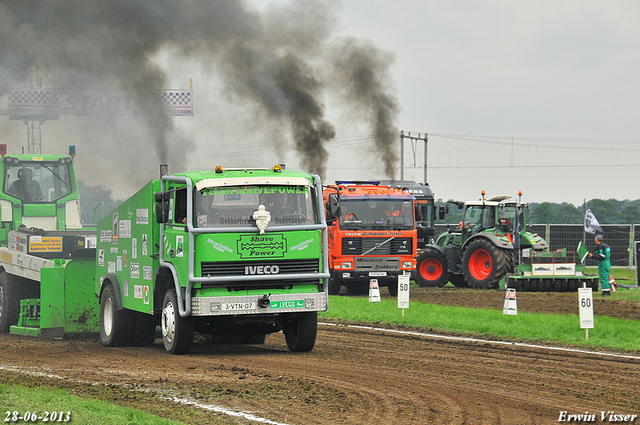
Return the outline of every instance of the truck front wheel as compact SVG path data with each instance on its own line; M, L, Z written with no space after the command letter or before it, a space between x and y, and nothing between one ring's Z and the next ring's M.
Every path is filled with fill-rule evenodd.
M286 324L283 330L288 348L293 352L303 352L310 351L314 348L317 332L317 312L310 312L306 313L300 313L290 322Z
M193 343L194 331L194 322L192 317L180 317L177 298L176 291L172 289L167 291L164 298L161 322L163 340L166 351L171 354L185 354L189 352Z
M103 345L108 347L119 346L127 346L131 345L133 334L131 326L131 312L126 310L118 310L116 304L114 289L110 283L103 289L100 300L100 316L99 320L100 330L100 338Z
M341 282L340 280L333 277L332 278L328 278L328 289L329 295L339 295L341 288Z

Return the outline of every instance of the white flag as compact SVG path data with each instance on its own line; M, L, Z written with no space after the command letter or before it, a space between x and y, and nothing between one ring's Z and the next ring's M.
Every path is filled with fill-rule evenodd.
M584 224L584 228L585 232L595 235L600 234L604 234L603 230L598 221L589 208L585 211Z

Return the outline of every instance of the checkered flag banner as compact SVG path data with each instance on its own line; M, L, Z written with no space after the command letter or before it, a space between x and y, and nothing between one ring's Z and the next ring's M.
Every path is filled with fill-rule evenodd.
M57 119L59 107L59 92L52 90L34 90L25 89L23 90L16 90L9 93L8 100L8 107L5 113L11 116L28 117L32 118L39 117L43 117Z
M59 98L58 93L59 92L47 90L21 90L17 91L12 91L9 96L9 106L22 106L29 105L27 106L44 105L52 105L57 106Z
M160 93L161 100L166 108L170 111L170 115L178 116L181 115L193 115L193 104L192 100L193 98L191 90L167 90Z
M93 116L129 116L145 114L146 109L144 103L148 100L144 97L138 97L135 92L119 90L104 91L92 90L30 90L26 89L11 91L8 97L8 108L4 111L0 106L0 115L7 115L21 119L56 119L60 115ZM164 90L156 93L168 116L193 116L193 90Z

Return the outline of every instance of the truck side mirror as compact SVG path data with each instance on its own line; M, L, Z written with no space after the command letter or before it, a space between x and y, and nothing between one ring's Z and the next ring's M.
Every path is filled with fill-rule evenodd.
M444 219L446 214L448 211L448 205L445 207L439 207L438 210L438 217L441 221L442 220Z
M160 192L154 194L156 205L156 222L161 224L165 224L171 222L170 213L170 204L168 199L167 192Z
M338 195L337 193L330 193L329 196L329 200L326 205L327 213L327 221L334 220L340 215L340 207Z

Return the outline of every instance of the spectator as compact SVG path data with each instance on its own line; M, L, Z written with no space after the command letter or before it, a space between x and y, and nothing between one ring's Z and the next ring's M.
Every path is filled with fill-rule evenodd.
M596 249L595 253L589 253L589 257L596 259L598 263L599 279L602 292L602 296L610 296L611 289L610 282L610 249L609 245L603 242L603 235L598 235L595 237Z

